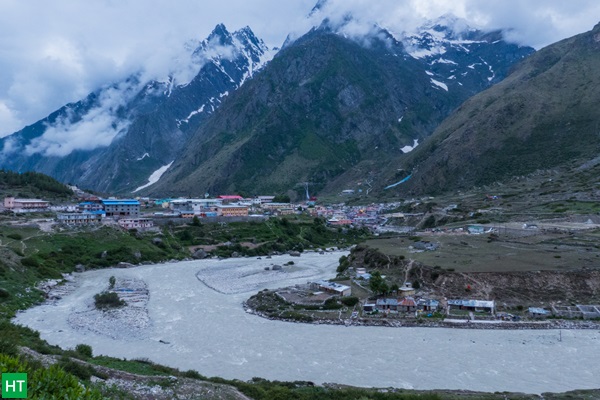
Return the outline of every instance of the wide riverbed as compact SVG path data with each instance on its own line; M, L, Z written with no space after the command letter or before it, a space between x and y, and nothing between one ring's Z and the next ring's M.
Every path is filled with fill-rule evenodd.
M424 328L353 327L299 324L267 320L244 312L240 303L262 288L274 288L333 276L341 253L309 253L298 258L286 256L256 259L205 260L144 266L128 269L99 270L77 274L74 290L54 304L40 305L19 314L14 322L37 329L48 342L68 348L80 343L91 344L95 353L128 358L145 358L184 370L195 369L204 375L247 380L253 377L282 380L306 380L318 383L332 382L361 386L392 387L422 389L464 389L482 391L556 392L600 387L600 332L596 330L562 330L562 342L556 330L480 330ZM130 324L117 322L107 328L120 334L108 336L105 323L102 330L86 329L73 323L74 317L89 312L94 294L106 290L109 276L145 282L149 295L144 322L129 336ZM294 267L284 267L284 271L265 271L264 267L294 261Z

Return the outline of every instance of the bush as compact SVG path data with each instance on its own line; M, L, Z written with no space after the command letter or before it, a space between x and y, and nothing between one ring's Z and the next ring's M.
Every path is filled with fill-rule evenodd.
M23 239L22 235L17 233L11 233L6 235L7 237L15 240L19 240L19 241Z
M25 257L21 259L21 264L24 266L28 267L32 267L36 268L40 266L40 265L39 261L35 258L31 257Z
M0 299L5 299L10 297L10 292L7 290L3 288L0 288Z
M116 278L113 276L112 275L109 279L109 287L110 289L114 288L116 282Z
M341 300L342 303L347 306L352 307L359 303L359 299L356 297L352 296L350 297L343 297Z
M96 308L102 309L111 308L116 308L126 305L125 301L121 300L115 292L103 292L94 296L95 304Z
M92 347L88 345L84 344L77 344L75 348L75 352L80 356L85 359L86 358L92 358L93 354Z

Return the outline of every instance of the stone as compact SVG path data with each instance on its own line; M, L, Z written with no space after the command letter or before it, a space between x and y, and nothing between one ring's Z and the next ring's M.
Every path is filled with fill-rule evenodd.
M296 251L291 251L287 254L291 255L289 256L300 257L301 253L300 255L300 252Z
M195 259L204 259L208 257L208 254L204 249L200 248L193 253L192 257Z

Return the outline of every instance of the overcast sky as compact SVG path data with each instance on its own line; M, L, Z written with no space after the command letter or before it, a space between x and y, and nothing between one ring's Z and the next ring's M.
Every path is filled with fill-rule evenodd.
M306 18L317 0L89 0L0 0L0 138L46 116L68 102L77 101L101 85L119 80L137 71L143 70L158 77L168 73L173 61L181 56L186 41L204 39L217 24L223 22L231 32L247 25L270 47L280 46L288 34L298 35L304 33L325 14L337 19L349 12L365 22L374 21L396 32L410 29L422 22L422 18L434 18L449 12L469 20L475 26L487 29L512 28L511 39L538 48L575 34L590 30L600 19L600 0L329 0L323 12L311 20Z

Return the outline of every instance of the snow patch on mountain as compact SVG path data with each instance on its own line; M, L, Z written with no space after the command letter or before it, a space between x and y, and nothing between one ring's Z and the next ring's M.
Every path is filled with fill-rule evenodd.
M407 145L407 146L402 147L400 150L404 153L408 153L414 150L419 144L418 139L414 139L414 142L412 146Z
M429 79L432 81L430 82L434 84L434 85L443 89L446 91L448 91L448 86L445 84L439 81L433 79Z
M132 193L135 193L141 190L150 186L159 181L163 174L170 168L174 161L172 161L172 162L168 164L161 167L152 173L148 179L148 182L132 191Z
M145 152L147 153L145 153L140 157L136 159L136 161L140 161L147 157L150 157L149 153Z

